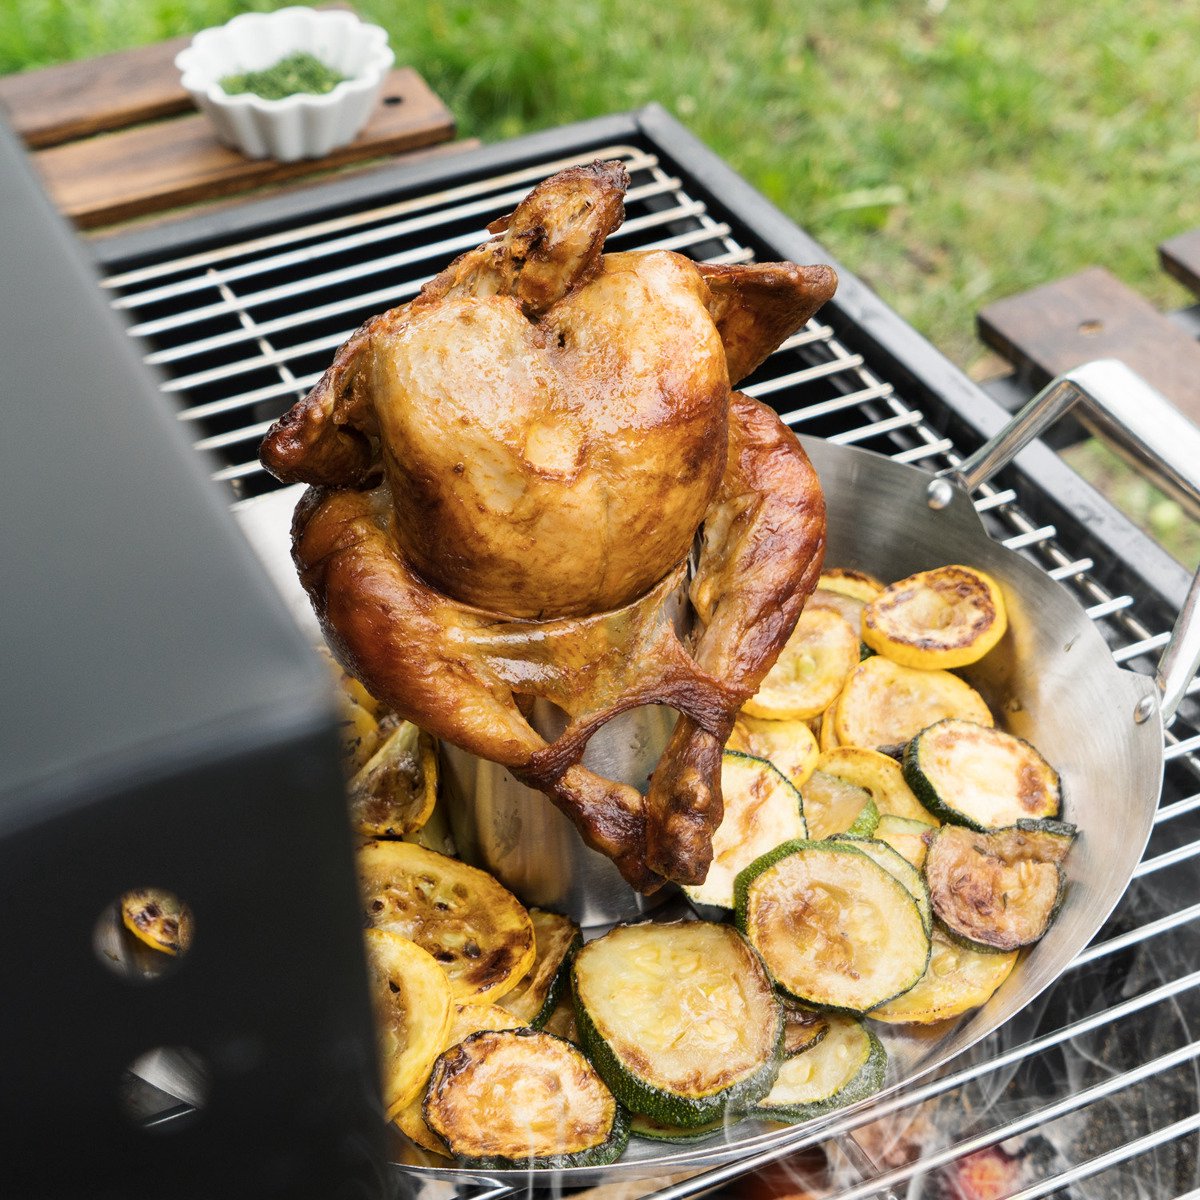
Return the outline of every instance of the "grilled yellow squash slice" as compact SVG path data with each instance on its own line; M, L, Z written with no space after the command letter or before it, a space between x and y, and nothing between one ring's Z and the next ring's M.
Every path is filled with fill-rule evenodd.
M819 757L816 769L866 790L874 801L880 816L890 815L923 821L933 826L940 823L920 802L907 783L900 763L890 756L877 751L856 746L839 746L823 752Z
M483 1031L493 1031L523 1027L518 1019L511 1013L493 1004L454 1004L449 1031L439 1053L459 1044L472 1034ZM444 1142L431 1131L425 1123L423 1113L423 1095L430 1071L427 1072L417 1098L404 1108L391 1114L390 1119L416 1144L429 1151L447 1157L449 1153Z
M825 752L834 748L840 744L836 733L835 720L837 701L836 699L823 713L818 719L819 724L816 734L820 751Z
M858 664L850 675L835 708L835 731L839 745L875 749L906 744L921 730L942 719L955 716L987 727L994 724L991 713L982 697L964 681L946 671L916 669L901 665L881 656L874 656Z
M869 1017L887 1023L930 1024L955 1017L986 1002L1010 974L1018 958L1017 950L1008 953L980 952L954 943L939 929L934 929L930 962L926 972L914 987L899 997L871 1011Z
M713 858L704 884L683 887L684 892L693 903L732 909L734 879L745 866L782 842L808 836L801 795L776 767L765 760L736 751L725 750L722 759L721 784L725 813L713 837Z
M564 916L531 907L529 914L535 930L535 959L529 970L514 989L502 998L502 1007L526 1024L537 1029L545 1027L568 983L570 957L583 944L579 926Z
M123 894L120 899L121 918L124 926L142 942L153 949L175 957L187 951L193 938L194 922L190 908L170 892L162 889L136 889Z
M448 979L429 953L402 936L370 928L365 933L371 994L375 1011L384 1106L389 1120L418 1097L447 1038L453 1009Z
M473 1034L437 1059L426 1093L423 1112L426 1123L459 1160L478 1168L561 1168L604 1165L620 1155L628 1140L628 1118L602 1079L577 1047L548 1033L524 1029Z
M455 1000L495 1001L516 987L535 959L535 934L529 914L516 898L487 873L405 841L374 841L359 849L358 864L365 916L369 925L403 935L430 952L447 975Z
M884 583L867 573L845 568L830 568L819 575L818 588L866 602L870 602L884 590Z
M410 722L402 721L381 743L370 758L348 783L349 806L352 825L360 835L375 838L397 838L411 833L422 827L432 814L436 802L438 778L436 747L433 739Z
M828 1018L828 1032L818 1045L784 1061L772 1090L752 1108L753 1114L779 1120L796 1122L810 1120L870 1096L882 1087L886 1071L886 1052L876 1036L860 1022L847 1016L831 1014Z
M829 611L813 609L802 613L792 634L755 696L746 702L744 710L749 716L770 719L805 719L819 715L837 697L848 674L859 660L859 634L841 617Z
M783 1033L783 1013L760 958L741 935L729 926L696 921L620 926L587 945L576 955L572 975L579 1029L584 1048L616 1096L629 1108L668 1126L694 1128L719 1118L725 1111L753 1101L768 1090L777 1070Z
M905 666L926 669L951 669L977 662L997 644L1008 626L1002 591L996 581L982 571L958 565L950 565L915 574L888 587L868 604L863 614L862 639L871 649Z
M761 956L777 986L794 1000L819 1007L860 1013L895 997L914 985L926 969L931 945L917 903L902 883L851 843L840 841L797 841L779 847L744 870L736 882L737 923Z
M800 720L768 720L740 714L726 748L738 750L769 761L781 771L796 788L801 788L814 769L819 755L819 750L815 736L807 723Z

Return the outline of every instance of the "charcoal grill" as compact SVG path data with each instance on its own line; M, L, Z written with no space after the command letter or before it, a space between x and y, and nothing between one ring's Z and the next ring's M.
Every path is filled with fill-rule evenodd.
M163 395L239 509L278 487L256 462L257 444L269 425L318 379L337 345L366 317L410 298L450 257L478 243L488 222L510 210L532 184L566 165L598 158L621 158L631 174L626 223L610 242L614 249L670 248L707 262L832 261L828 253L754 191L662 109L654 106L492 146L437 163L407 167L94 243L107 291L162 378ZM824 1165L814 1176L807 1158L802 1181L814 1194L840 1198L1073 1197L1200 1198L1198 1095L1200 956L1196 858L1200 853L1200 719L1190 699L1167 735L1165 787L1150 844L1127 895L1102 931L1049 993L938 1077L764 1152L686 1179L641 1184L642 1194L664 1200L745 1188L744 1175L810 1146L824 1147ZM1007 415L841 266L837 298L763 364L743 389L770 404L798 431L864 447L934 470L955 466L1003 423ZM1121 664L1150 673L1190 582L1185 572L1043 446L1035 444L981 494L976 504L992 536L1019 551L1077 595ZM483 1183L456 1194L496 1200L513 1192ZM448 1184L422 1183L420 1196L456 1195Z

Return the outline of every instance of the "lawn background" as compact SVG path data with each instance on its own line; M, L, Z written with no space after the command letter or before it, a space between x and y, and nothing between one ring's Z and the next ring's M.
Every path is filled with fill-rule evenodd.
M488 141L658 100L866 281L953 360L978 377L989 362L974 334L974 312L985 303L1092 265L1104 265L1160 307L1179 307L1189 298L1156 267L1155 244L1200 223L1200 3L1183 0L588 0L547 3L530 0L354 0L357 11L387 28L399 62L415 65L457 114L461 133ZM216 0L0 0L0 73L22 70L192 32L242 11L283 4ZM1189 562L1197 555L1178 510L1129 477L1098 449L1086 446L1072 458Z

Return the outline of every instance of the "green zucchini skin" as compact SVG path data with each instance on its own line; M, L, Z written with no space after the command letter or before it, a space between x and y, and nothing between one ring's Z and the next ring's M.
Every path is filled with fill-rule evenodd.
M468 1167L487 1170L556 1170L574 1167L604 1166L616 1160L625 1151L630 1134L628 1113L616 1097L613 1123L605 1140L594 1146L568 1153L532 1157L528 1156L488 1155L471 1156L457 1153L446 1143L448 1149L458 1163ZM553 1034L526 1028L506 1031L516 1037L549 1037L562 1042L578 1055L579 1048ZM428 1124L429 1092L421 1108ZM431 1132L440 1137L436 1129L430 1124Z
M794 840L782 844L753 862L737 875L735 882L735 926L750 941L748 929L748 907L750 891L755 880L781 860L796 852L815 849L836 853L852 854L865 858L865 854L841 836L821 841ZM797 995L776 980L775 990L788 1001L822 1011L860 1017L864 1010L818 1001L809 996ZM928 966L933 946L926 934L926 950L923 964L907 987L901 989L896 995L902 994L917 982ZM892 877L916 912L924 930L925 922L918 902L907 890L902 882ZM875 1002L874 1007L889 1002L894 996Z
M987 730L979 726L981 732L1018 745L1030 760L1040 764L1048 775L1053 777L1052 802L1047 809L1033 818L1007 819L997 824L986 824L950 801L938 787L922 760L922 748L925 739L934 737L949 724L972 725L968 722L948 718L922 730L903 747L901 763L905 780L922 805L944 822L964 826L978 832L992 832L1030 819L1055 821L1062 811L1061 780L1056 771L1029 742L1000 730Z
M842 1088L826 1099L798 1105L768 1106L758 1102L753 1108L750 1114L773 1120L797 1123L812 1120L870 1097L883 1087L887 1069L887 1053L881 1041L869 1027L863 1026L870 1043L868 1056L857 1074Z
M647 1140L677 1144L686 1144L703 1140L725 1131L728 1127L727 1121L723 1118L693 1129L660 1125L641 1114L633 1114L630 1119L630 1131L632 1136Z
M572 941L555 975L542 1007L530 1023L530 1028L536 1031L542 1030L570 985L570 973L574 958L583 944L582 933L578 933Z
M573 985L576 1021L583 1050L620 1104L663 1125L692 1130L723 1118L726 1112L742 1110L766 1094L774 1082L784 1057L783 1046L784 1028L782 1006L778 1007L778 1024L774 1053L757 1071L729 1087L703 1097L684 1096L654 1086L635 1075L624 1066L597 1030Z
M874 799L870 798L845 832L839 835L832 835L833 837L872 838L877 828L880 818L880 814Z

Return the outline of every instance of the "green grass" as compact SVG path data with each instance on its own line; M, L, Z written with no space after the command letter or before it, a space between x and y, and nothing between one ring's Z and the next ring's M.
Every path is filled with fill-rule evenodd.
M490 140L659 100L961 365L970 370L983 355L974 335L974 312L988 302L1094 264L1103 264L1162 308L1184 303L1184 293L1157 270L1156 242L1200 223L1200 5L1172 0L790 0L581 0L557 5L540 0L357 0L357 10L387 27L399 61L415 64L456 112L462 133ZM0 72L23 69L189 32L266 3L238 5L220 0L0 0Z

